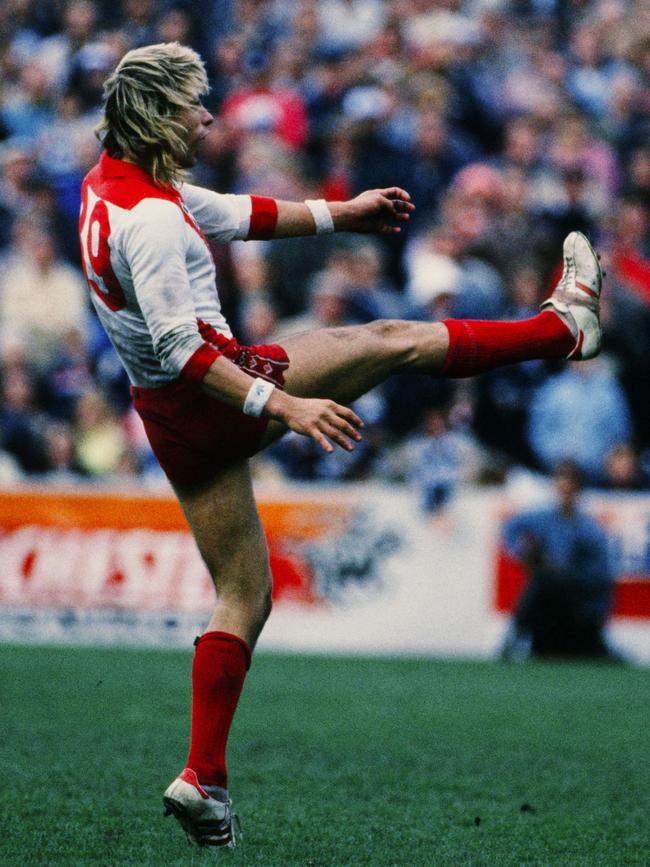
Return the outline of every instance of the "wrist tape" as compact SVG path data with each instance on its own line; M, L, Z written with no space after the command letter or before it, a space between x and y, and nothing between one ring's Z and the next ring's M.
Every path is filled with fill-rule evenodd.
M330 234L335 232L334 222L330 211L324 198L316 200L304 200L311 213L315 223L316 231L316 235Z
M254 379L245 399L243 407L243 413L249 416L256 417L260 417L271 395L275 388L274 384L258 377Z

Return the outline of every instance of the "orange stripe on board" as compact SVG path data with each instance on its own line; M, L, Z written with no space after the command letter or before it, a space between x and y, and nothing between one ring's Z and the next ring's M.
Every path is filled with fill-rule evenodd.
M187 524L178 503L172 498L120 496L114 494L74 492L69 494L59 492L53 493L43 491L3 492L0 496L0 527L11 529L24 525L67 528L92 529L104 528L119 529L144 528L165 531L187 531Z
M51 492L46 489L0 493L0 528L9 530L26 525L72 529L96 529L105 528L121 530L142 528L160 531L188 531L187 523L178 502L172 497L163 497L83 492ZM340 532L348 522L351 514L350 502L345 499L328 496L321 499L272 500L258 503L263 524L268 533L298 539L317 538L327 533Z

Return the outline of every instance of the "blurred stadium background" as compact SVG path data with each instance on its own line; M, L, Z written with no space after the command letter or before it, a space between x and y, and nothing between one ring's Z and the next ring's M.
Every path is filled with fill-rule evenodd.
M322 639L327 647L495 652L517 580L500 561L499 526L505 514L544 496L548 472L559 458L574 458L587 478L594 506L612 532L612 555L619 580L614 631L633 657L648 660L650 440L650 144L650 14L645 3L535 0L297 2L216 0L189 3L9 0L0 8L0 388L0 483L5 491L1 634L31 633L34 616L51 637L104 635L186 640L210 595L184 537L182 519L127 499L130 492L164 502L170 494L130 403L126 378L87 301L76 234L80 181L99 153L93 129L101 114L102 80L129 47L173 39L192 44L205 58L212 87L207 103L217 118L193 176L220 191L346 198L367 187L397 183L409 190L418 207L412 226L399 238L343 237L215 245L219 290L234 331L246 342L270 342L293 330L393 316L429 319L451 316L518 318L534 312L557 276L562 239L574 227L595 238L608 270L603 356L582 366L532 362L459 383L397 377L358 403L368 429L363 447L325 459L305 438L290 436L255 462L276 562L278 598L303 605L298 619L279 610L266 642L309 648ZM381 617L392 591L406 612L435 610L435 618L386 637ZM353 606L318 606L363 587L369 592ZM351 518L345 526L330 519L344 500ZM43 492L14 500L9 493L35 484ZM384 485L404 497L399 509L380 493ZM99 505L97 490L118 500ZM129 627L137 613L143 630Z
M523 578L500 548L500 526L512 511L549 496L548 473L559 458L575 459L588 479L587 504L609 532L617 585L609 636L630 662L650 663L650 8L641 0L194 0L188 3L147 0L3 0L0 15L0 640L17 643L188 646L210 607L210 585L129 401L128 384L87 300L76 240L80 181L99 155L93 128L100 118L102 81L126 49L153 42L177 40L194 46L206 60L212 88L206 104L217 117L193 175L197 182L224 192L252 192L287 198L347 198L368 187L397 183L409 190L418 208L409 230L399 238L341 237L214 245L219 291L233 329L244 342L271 342L294 330L397 316L426 320L454 316L513 319L532 314L558 274L562 238L576 228L595 239L607 271L603 356L583 365L532 362L459 383L397 377L357 403L368 429L363 448L323 459L308 441L291 435L255 461L255 474L276 577L276 609L259 646L262 650L494 658ZM580 682L587 707L640 722L639 683L604 670L578 676L554 697L560 702ZM417 853L394 864L511 863L497 847L487 860L463 847L437 861ZM16 684L46 657L7 647L0 654ZM618 860L562 858L537 837L548 864L645 863L637 842ZM532 709L555 677L548 675L529 696ZM330 860L321 852L313 863L394 863L381 860ZM473 690L476 671L469 664L457 681ZM150 863L140 851L118 863ZM340 662L343 692L352 661ZM516 863L538 863L523 848ZM270 686L281 677L267 659ZM640 745L622 740L638 760ZM548 730L561 723L549 709ZM590 759L603 750L604 731ZM29 769L29 746L20 757Z

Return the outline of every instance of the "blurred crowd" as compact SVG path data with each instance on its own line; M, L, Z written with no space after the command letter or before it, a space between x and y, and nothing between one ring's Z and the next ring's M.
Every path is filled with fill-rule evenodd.
M81 179L99 155L93 129L101 115L102 82L126 50L139 45L174 40L194 46L205 59L212 88L206 104L217 117L192 177L222 192L250 192L298 200L310 197L347 198L367 188L396 184L408 189L418 209L409 228L400 237L342 236L213 246L225 312L241 342L268 343L296 330L396 317L432 320L451 316L510 319L531 316L549 292L561 266L561 241L571 228L587 232L601 250L607 277L603 306L604 354L584 364L531 362L456 383L424 377L395 378L357 403L368 429L363 447L325 459L309 440L290 434L258 463L258 472L298 479L346 480L368 477L411 481L428 511L439 509L462 481L500 482L514 466L546 473L561 459L576 460L590 485L623 490L650 489L650 8L640 0L195 0L3 0L0 14L0 483L26 478L158 481L160 474L129 402L128 383L90 308L81 272L76 230Z

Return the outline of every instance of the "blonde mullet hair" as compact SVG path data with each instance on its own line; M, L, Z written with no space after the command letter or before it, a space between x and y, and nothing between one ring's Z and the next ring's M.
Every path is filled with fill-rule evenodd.
M115 70L104 83L104 118L95 131L110 157L125 158L137 164L150 173L156 183L163 186L177 184L182 180L183 169L188 163L187 131L181 120L182 115L196 106L197 99L210 90L203 61L194 50L174 42L146 46L129 51L122 59Z

